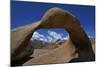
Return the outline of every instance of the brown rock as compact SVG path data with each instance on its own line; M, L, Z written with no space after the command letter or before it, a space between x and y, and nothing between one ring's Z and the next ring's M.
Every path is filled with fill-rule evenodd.
M24 26L14 29L11 31L11 56L12 60L14 60L18 59L16 60L21 59L19 57L21 53L25 50L29 43L31 36L32 38L33 30L34 32L37 26L38 26L40 22L36 22L38 23L35 23Z
M52 8L48 10L41 20L41 21L36 23L24 26L20 28L18 28L14 30L12 30L11 35L11 47L12 59L13 59L17 56L21 54L21 52L23 52L28 44L33 32L37 29L44 28L63 28L67 30L65 31L68 31L70 38L73 44L73 48L75 45L76 51L70 47L67 47L66 48L69 48L70 51L68 52L67 52L62 49L64 48L66 47L60 47L58 48L62 48L60 49L55 50L49 53L44 58L43 56L36 60L35 61L30 61L31 64L35 64L31 62L35 62L36 61L36 64L38 64L38 62L40 63L44 61L45 62L41 64L48 63L45 60L49 60L48 64L49 63L54 63L58 61L58 60L55 59L56 56L57 56L56 53L61 54L59 51L61 50L63 54L64 53L66 52L66 55L63 55L67 57L67 55L70 59L71 54L73 54L74 51L75 52L79 54L79 61L91 61L95 60L94 54L92 48L90 41L87 35L81 26L77 18L70 13L62 9L58 8ZM52 55L51 54L52 52L53 56L53 57L49 59L48 58L46 59L45 58ZM61 55L59 56L56 58L61 58ZM42 60L38 61L39 59L44 59ZM52 61L54 58L55 60L54 62ZM71 51L72 51L70 54L69 52ZM69 43L68 45L70 45ZM63 58L62 59L63 61Z
M27 65L38 64L48 64L61 63L69 62L71 59L77 57L76 55L78 54L74 54L75 50L75 46L74 48L72 41L71 43L71 40L67 40L69 41L66 41L63 45L58 48L52 50L48 52L43 54L38 57L32 59L23 64L23 65Z
M68 31L70 38L71 39L73 43L76 48L77 51L75 51L79 53L79 59L80 57L81 61L90 61L94 60L94 54L92 48L91 43L87 35L81 26L79 20L73 15L67 11L66 11L62 9L58 8L54 7L56 8L52 8L47 11L44 15L41 22L43 24L40 24L40 27L43 28L63 28L67 30L65 31Z

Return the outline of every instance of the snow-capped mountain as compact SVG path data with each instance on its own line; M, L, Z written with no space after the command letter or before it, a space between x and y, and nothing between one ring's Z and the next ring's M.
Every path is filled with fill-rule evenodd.
M64 37L63 38L62 34L57 33L54 31L48 31L48 36L46 36L42 34L41 34L38 32L34 32L32 37L31 40L38 40L47 42L52 43L50 42L54 43L58 40L60 39L61 40L67 40L68 38L68 36Z

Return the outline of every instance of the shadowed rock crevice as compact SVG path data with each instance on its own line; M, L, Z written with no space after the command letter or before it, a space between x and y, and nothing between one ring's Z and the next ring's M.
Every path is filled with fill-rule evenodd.
M95 60L95 56L92 49L91 43L87 35L81 26L79 20L73 15L71 13L60 8L55 8L57 7L53 8L50 9L46 12L41 20L42 21L40 21L36 23L31 24L23 27L18 30L15 31L17 32L12 31L11 34L12 34L11 39L12 44L11 42L12 59L13 58L15 59L15 57L17 60L20 58L16 58L21 52L22 53L25 49L28 44L29 41L31 37L33 32L38 29L45 28L49 29L52 28L62 28L66 29L66 30L69 34L71 40L70 41L74 44L70 46L74 46L76 50L77 51L73 51L79 54L78 58L76 59L81 59L78 61L93 61ZM60 48L56 50L52 53L53 54L50 53L48 54L53 55L57 56L53 53L59 51L61 49L61 50L65 47L60 47ZM39 58L39 59L43 59L47 60L45 58L46 58L47 55L44 56L46 57L44 58L44 57ZM50 58L48 63L51 63L50 59L51 61L53 58L51 60ZM34 61L30 61L31 64L35 64L31 62L35 62ZM61 58L61 56L58 56L58 58ZM40 62L44 61L45 60L41 60ZM71 54L74 52L70 53L67 54ZM36 64L38 64L38 60L37 62ZM52 61L52 63L56 63L54 62ZM46 62L42 63L42 64L46 64L44 63ZM72 50L68 51L70 52ZM57 53L61 54L59 52ZM69 62L71 60L70 58ZM27 64L28 63L24 64L27 65ZM67 47L70 48L72 47ZM68 45L70 45L69 43ZM21 35L23 36L20 36ZM66 56L67 58L67 55ZM13 62L13 59L12 60Z
M29 34L21 44L25 44L23 45L21 45L17 48L19 49L16 49L14 53L12 55L12 61L14 56L15 57L17 56L17 55L22 53L25 49L29 43L30 39L31 38L33 33L32 32L30 33ZM22 56L21 58L23 58ZM22 48L23 48L23 49L22 50ZM16 60L17 60L18 59L16 59ZM15 58L14 58L14 59L15 59Z

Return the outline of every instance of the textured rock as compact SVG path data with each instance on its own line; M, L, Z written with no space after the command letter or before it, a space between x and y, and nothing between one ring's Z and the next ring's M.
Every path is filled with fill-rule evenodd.
M65 31L68 31L70 38L71 39L73 43L76 48L77 51L75 51L79 53L79 59L80 57L81 61L90 61L94 60L94 54L92 48L91 43L87 35L81 26L77 18L70 13L62 9L58 8L52 8L48 10L45 14L42 19L42 21L40 25L41 28L63 28L67 30Z
M73 44L73 45L71 45L71 47L66 47L66 48L69 48L69 52L67 52L62 49L65 48L65 47L62 47L62 46L58 48L61 48L61 49L57 49L57 50L50 52L50 55L48 54L49 57L51 55L51 53L53 53L54 58L51 59L51 58L49 59L47 58L49 61L48 63L54 63L57 62L58 60L55 59L56 56L57 56L56 53L61 54L61 53L59 53L60 50L62 50L62 53L66 52L66 56L68 60L68 57L70 58L71 54L73 54L73 52L75 52L79 54L79 58L76 58L82 61L92 61L95 60L94 53L93 53L92 46L91 46L91 43L87 35L81 26L77 18L70 13L64 10L59 8L52 8L47 11L46 14L44 14L43 18L41 19L42 20L36 23L33 24L27 25L20 28L17 28L17 29L11 31L11 48L12 50L11 49L12 59L14 59L16 56L20 55L25 50L26 46L28 45L30 38L31 38L32 34L36 29L40 29L40 28L48 28L49 29L49 28L63 28L66 29L66 31L69 33L69 36ZM46 58L46 56L45 57L40 57L39 59L43 59L43 60L40 61L36 61L36 60L35 61L30 61L31 64L32 64L32 62L35 62L36 61L36 64L38 64L38 62L43 62L43 60L44 60L44 63L42 63L42 64L47 63L44 59ZM72 46L76 48L76 52L73 47L73 49L71 48ZM61 55L56 58L61 58ZM55 59L55 61L54 62L52 62L53 59ZM70 51L72 51L71 53L69 53ZM68 45L70 45L69 43ZM68 54L70 54L68 55ZM64 59L62 58L62 59ZM67 61L67 62L69 62ZM66 45L66 44L65 44ZM62 47L62 48L61 47ZM74 50L74 51L73 51ZM68 54L67 53L68 53ZM63 55L63 54L62 54ZM69 55L70 55L70 56ZM68 56L68 57L67 56ZM61 59L60 59L61 60ZM33 64L34 64L34 63ZM41 64L41 63L40 64Z
M20 60L28 57L33 54L34 50L33 46L31 45L27 45L23 52L22 52L17 56L14 58L14 61L18 61L20 58Z
M22 52L25 51L25 50L29 43L31 36L32 38L33 30L34 32L37 26L38 26L40 22L36 22L38 23L35 23L24 26L14 29L11 31L11 55L12 61L18 59L16 60L21 59L19 57Z
M54 63L52 64L57 63L62 63L69 62L73 57L74 59L77 54L74 54L75 50L75 46L74 48L72 41L71 43L71 40L66 41L61 47L55 49L43 54L38 57L34 58L23 64L23 65L27 65L38 64L51 64Z

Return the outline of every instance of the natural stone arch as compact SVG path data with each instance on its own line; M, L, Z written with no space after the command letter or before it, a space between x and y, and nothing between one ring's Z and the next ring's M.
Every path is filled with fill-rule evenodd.
M60 8L55 8L57 7L53 8L52 8L48 10L45 14L42 19L42 21L39 27L42 28L53 28L54 27L59 28L63 28L67 30L65 31L68 31L70 38L72 42L76 48L79 54L79 57L82 59L79 61L90 61L94 60L94 54L92 48L91 43L87 35L81 26L79 20L73 15L71 13Z
M29 41L31 37L33 32L38 29L43 28L63 28L67 30L65 31L68 31L70 38L73 44L74 47L75 45L76 51L77 52L79 53L79 59L82 59L79 61L90 61L94 60L95 56L94 58L94 55L91 44L88 37L83 29L80 24L77 18L70 13L62 9L58 8L52 8L48 10L41 20L35 23L28 25L18 28L15 29L11 31L11 46L12 52L11 50L12 55L12 59L18 58L17 56L21 54L25 49L28 44ZM43 61L42 59L41 63Z

